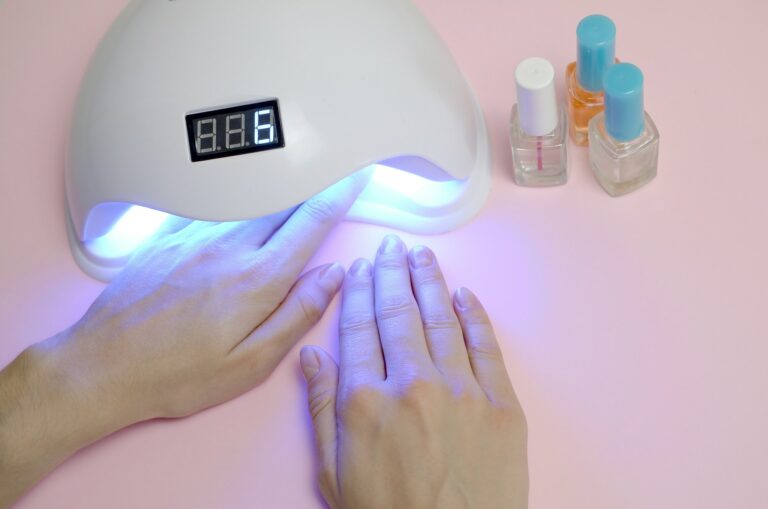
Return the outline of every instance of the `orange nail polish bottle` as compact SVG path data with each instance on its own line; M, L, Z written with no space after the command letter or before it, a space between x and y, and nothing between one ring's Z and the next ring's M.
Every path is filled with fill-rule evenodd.
M603 77L608 68L616 62L615 47L616 27L610 19L601 15L592 15L583 19L579 24L577 30L578 51L577 61L568 65L566 72L566 80L568 96L569 130L571 137L577 145L588 145L588 122L596 115L604 110Z

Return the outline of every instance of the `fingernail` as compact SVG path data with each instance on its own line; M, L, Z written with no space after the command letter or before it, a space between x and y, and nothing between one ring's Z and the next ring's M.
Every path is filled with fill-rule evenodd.
M320 360L312 347L304 347L300 352L300 362L303 374L307 382L309 382L316 376L320 369Z
M478 303L478 299L471 291L466 288L462 287L457 290L456 295L456 301L459 307L460 308L466 310L476 306Z
M350 273L355 276L371 277L372 272L372 267L369 261L365 259L359 259L355 261L350 269Z
M335 290L340 287L345 275L345 270L339 263L334 263L325 267L319 272L318 277L322 282L326 283Z
M423 246L416 246L409 252L409 261L412 268L422 268L431 266L435 260L433 252L429 249Z
M395 235L387 235L384 239L381 246L380 251L381 254L385 254L402 253L404 250L404 245L401 239Z

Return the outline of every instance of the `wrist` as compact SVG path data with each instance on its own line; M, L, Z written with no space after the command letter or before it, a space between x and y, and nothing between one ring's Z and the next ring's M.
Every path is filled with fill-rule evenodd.
M40 387L39 401L47 403L51 419L58 421L57 430L53 435L60 435L63 442L70 441L70 447L81 448L135 422L121 410L120 399L113 394L116 384L109 380L107 366L100 366L92 354L92 349L86 346L90 343L78 339L78 333L73 328L33 346L24 352L29 358L30 367L36 378L36 382Z
M0 373L0 478L8 479L21 493L76 451L129 424L122 421L105 402L104 391L89 373L87 365L80 365L68 331L28 348ZM0 506L5 495L4 486L0 486Z

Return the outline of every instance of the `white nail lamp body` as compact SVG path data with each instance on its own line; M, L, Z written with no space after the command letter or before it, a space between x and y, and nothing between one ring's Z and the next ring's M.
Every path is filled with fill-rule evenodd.
M215 0L133 0L102 40L84 79L74 115L66 167L66 183L71 248L78 263L90 276L107 281L124 266L133 250L162 223L167 214L208 221L233 221L260 217L293 207L351 174L374 166L372 181L347 217L420 233L442 233L463 224L483 206L490 187L490 143L480 105L443 43L409 0Z

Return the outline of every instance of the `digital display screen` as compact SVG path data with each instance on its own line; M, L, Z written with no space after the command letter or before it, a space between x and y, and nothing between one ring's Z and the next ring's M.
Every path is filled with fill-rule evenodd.
M264 102L188 115L186 119L189 143L192 161L195 162L268 150L284 147L283 134L277 99Z

